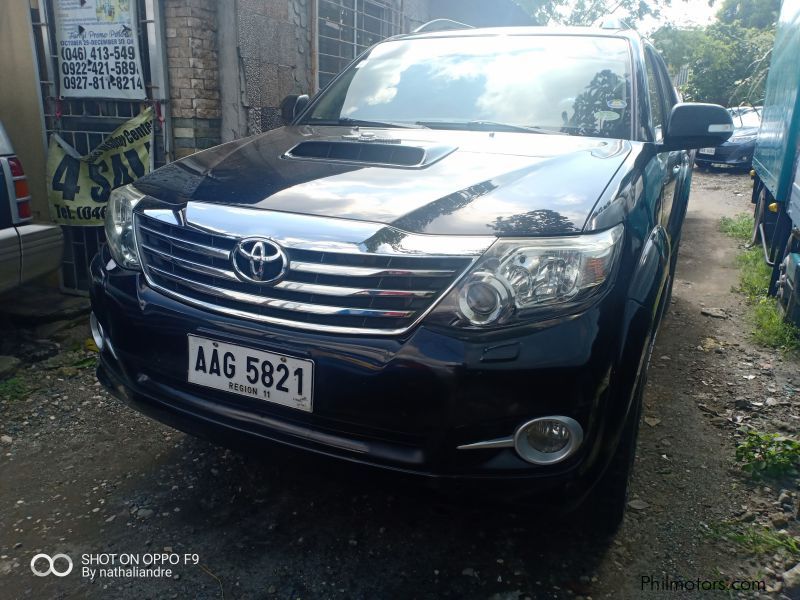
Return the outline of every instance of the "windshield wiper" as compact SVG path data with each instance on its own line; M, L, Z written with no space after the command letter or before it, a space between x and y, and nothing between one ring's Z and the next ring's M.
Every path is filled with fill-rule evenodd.
M502 131L553 134L560 134L560 131L533 126L518 125L506 123L484 120L472 120L470 121L417 121L416 124L427 127L445 129Z
M427 128L423 125L418 123L369 120L356 119L347 117L343 117L336 120L316 120L310 119L306 124L319 125L335 125L357 127L373 127L396 128L407 128L414 129Z

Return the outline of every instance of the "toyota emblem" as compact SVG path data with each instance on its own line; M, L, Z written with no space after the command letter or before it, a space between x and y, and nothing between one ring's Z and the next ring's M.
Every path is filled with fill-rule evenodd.
M264 238L246 238L239 241L235 247L232 256L233 267L238 276L244 281L261 284L274 282L283 276L288 266L288 261L281 247L271 240Z

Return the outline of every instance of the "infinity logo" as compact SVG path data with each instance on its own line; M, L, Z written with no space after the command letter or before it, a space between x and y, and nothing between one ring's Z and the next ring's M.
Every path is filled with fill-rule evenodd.
M41 553L34 556L31 561L30 566L31 570L36 576L43 577L52 574L58 577L65 577L73 570L73 561L68 555L61 553L51 556ZM59 559L64 559L68 564L66 571L59 571L56 569L55 562ZM35 564L41 560L45 561L50 565L46 571L38 571Z

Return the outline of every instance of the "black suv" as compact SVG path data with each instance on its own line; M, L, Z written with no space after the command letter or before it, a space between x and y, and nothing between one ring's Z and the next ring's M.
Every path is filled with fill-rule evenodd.
M489 488L495 497L557 499L561 507L577 504L595 489L599 525L613 530L621 519L640 415L642 392L650 349L669 297L691 177L691 148L717 146L733 131L730 115L718 105L679 104L663 63L651 45L632 32L597 29L508 28L425 31L386 40L365 52L316 97L290 97L285 105L292 118L289 126L192 155L111 193L106 226L108 243L92 263L92 328L101 356L98 378L126 403L177 428L225 443L271 442L432 480Z

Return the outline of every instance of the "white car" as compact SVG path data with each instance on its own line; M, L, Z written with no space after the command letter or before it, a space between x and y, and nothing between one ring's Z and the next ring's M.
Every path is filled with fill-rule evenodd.
M27 178L24 173L22 163L16 155L8 135L0 121L0 292L4 292L57 269L61 262L63 251L63 238L60 226L49 224L36 224L32 222L31 199Z

